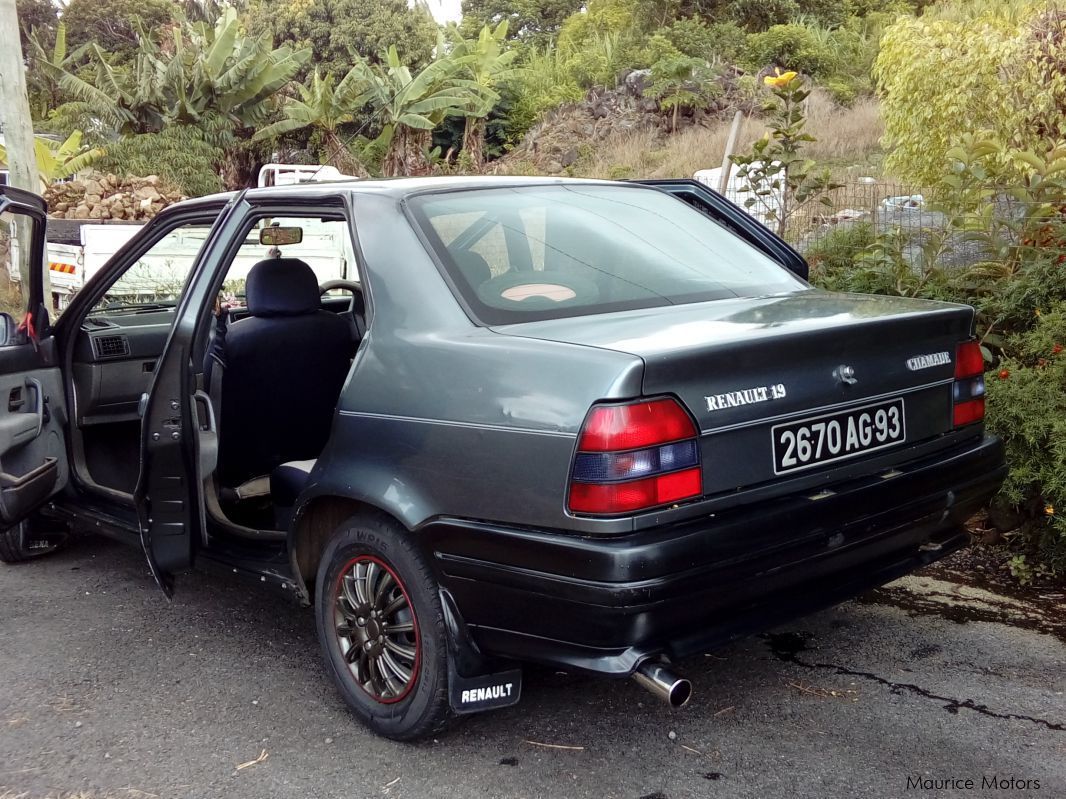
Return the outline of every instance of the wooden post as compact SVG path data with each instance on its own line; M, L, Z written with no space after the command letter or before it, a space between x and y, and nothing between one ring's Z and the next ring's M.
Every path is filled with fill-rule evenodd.
M743 116L742 111L737 111L735 115L731 126L722 160L722 171L719 183L719 193L725 195L728 184L732 166L730 159L736 145Z

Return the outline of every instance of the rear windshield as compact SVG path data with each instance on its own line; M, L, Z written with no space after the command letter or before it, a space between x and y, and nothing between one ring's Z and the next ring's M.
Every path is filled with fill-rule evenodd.
M468 307L483 324L503 324L736 297L759 296L800 290L807 287L784 268L692 207L659 190L638 185L551 185L469 190L419 195L409 200L413 214Z

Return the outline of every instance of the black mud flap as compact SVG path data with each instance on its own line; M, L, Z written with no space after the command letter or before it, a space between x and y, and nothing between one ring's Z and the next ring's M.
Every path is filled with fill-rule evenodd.
M486 674L492 666L491 661L483 656L465 624L449 591L441 587L439 591L448 635L449 654L448 658L449 698L451 709L458 714L467 714L503 708L517 704L521 696L522 670L518 668Z
M517 704L521 697L522 675L521 669L516 669L473 677L461 677L450 664L449 671L449 697L452 710L458 714L467 714L503 708Z

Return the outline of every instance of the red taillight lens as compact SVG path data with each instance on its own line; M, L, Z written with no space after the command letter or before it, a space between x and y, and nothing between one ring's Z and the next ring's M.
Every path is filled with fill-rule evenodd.
M985 412L985 401L983 397L982 398L964 402L954 405L953 421L954 427L960 427L980 421L984 418Z
M982 375L984 370L984 360L979 343L975 341L970 341L958 344L956 354L955 379L962 379Z
M699 496L703 491L696 426L683 407L671 397L628 404L594 406L590 412L581 433L571 478L569 507L572 512L609 515L647 509Z
M975 341L959 343L956 352L955 383L953 389L954 398L953 413L953 426L957 428L981 421L985 414L985 405L984 360L979 343Z
M607 405L594 407L585 422L577 449L584 452L598 452L628 450L695 437L696 430L689 416L674 399L667 398L624 405Z
M576 513L615 514L664 505L701 494L702 480L699 467L683 471L639 480L618 483L598 484L573 482L570 493L570 509Z

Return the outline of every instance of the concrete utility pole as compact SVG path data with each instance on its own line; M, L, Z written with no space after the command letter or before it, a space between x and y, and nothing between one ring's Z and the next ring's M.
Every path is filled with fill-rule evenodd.
M15 0L0 0L0 123L3 127L7 156L10 184L38 193L40 187L34 148L33 128L26 87L25 72Z
M0 124L3 128L10 185L36 192L41 191L35 154L33 127L27 92L24 65L15 0L0 0ZM28 256L24 255L19 258L20 281L24 298L31 283L30 271L32 265ZM31 251L30 231L26 225L19 225L19 243L21 252L27 253ZM42 263L39 267L46 282L49 274ZM45 297L49 296L49 287L45 284Z

